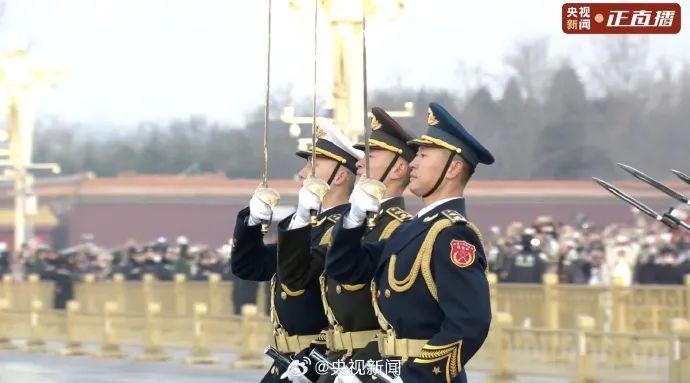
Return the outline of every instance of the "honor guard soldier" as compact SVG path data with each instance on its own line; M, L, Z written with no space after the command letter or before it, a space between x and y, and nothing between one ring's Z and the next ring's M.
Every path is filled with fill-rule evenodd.
M426 382L466 382L464 366L482 345L488 333L491 316L488 284L485 274L487 264L479 231L465 216L464 189L478 163L491 164L495 158L464 127L439 104L430 103L427 134L410 142L419 147L411 166L410 190L424 200L425 207L412 219L405 222L386 240L365 244L360 241L365 232L364 217L359 211L375 211L377 201L363 190L359 184L355 187L351 201L352 207L334 229L334 237L326 259L326 269L331 277L343 283L358 284L372 282L373 299L382 331L378 336L379 350L384 358L401 360L400 376L395 380L407 383Z
M508 264L506 282L523 283L541 283L546 269L546 255L539 249L540 241L535 237L536 231L532 228L527 228L523 233L521 239L521 250L511 258Z
M297 155L308 160L298 178L303 185L299 191L297 212L278 223L280 227L296 230L305 230L308 234L306 241L293 243L279 235L278 244L264 244L260 222L270 220L272 213L271 208L254 195L248 207L238 212L233 241L234 247L231 261L232 271L238 278L257 281L271 281L271 320L273 327L275 348L287 355L296 355L295 363L313 347L319 347L321 352L325 352L325 330L328 326L322 303L319 278L323 271L324 260L322 252L320 259L307 258L308 268L303 267L292 255L296 252L309 252L310 247L328 244L332 226L349 206L348 199L354 185L357 161L364 155L352 147L352 143L328 120L319 118L317 122L316 145L308 151L297 151ZM305 383L318 378L312 369L307 376L288 374L275 363L261 382L296 381ZM329 187L323 198L305 186L312 180L312 153L315 153L313 173L316 179ZM296 371L303 366L291 366L288 371ZM319 213L312 217L314 211Z
M143 268L146 256L146 251L145 247L138 246L134 246L128 250L129 259L127 264L123 271L127 281L137 281L141 280L144 272Z
M329 277L327 271L320 277L312 273L323 268L323 260L327 246L323 245L309 249L298 245L309 241L310 231L308 226L297 229L287 230L286 225L279 225L279 233L281 246L279 250L279 269L283 262L295 269L302 268L298 271L290 274L307 276L294 281L296 289L303 289L314 278L319 278L324 306L329 324L326 338L330 361L344 358L345 365L352 364L354 360L366 361L380 359L375 338L379 328L372 304L370 289L368 283L354 284L341 283L337 280ZM377 215L363 237L364 242L375 242L389 237L403 222L413 217L406 211L402 195L409 182L409 165L416 153L416 148L407 144L412 138L402 127L381 108L372 108L369 163L371 177L380 180L386 187L386 192ZM363 176L365 172L365 159L360 159L357 163L357 176ZM317 382L331 382L336 378L331 374L323 374ZM365 143L358 143L353 147L365 151ZM362 380L366 380L368 375L358 377Z

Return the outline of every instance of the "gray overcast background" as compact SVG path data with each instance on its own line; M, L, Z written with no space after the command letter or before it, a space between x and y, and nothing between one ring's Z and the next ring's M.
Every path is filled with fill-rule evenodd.
M47 92L40 101L39 117L54 117L64 121L113 126L132 126L142 121L165 120L197 114L225 123L242 124L248 112L263 104L265 67L266 1L249 0L2 0L3 15L0 21L0 48L5 48L14 36L27 36L37 57L49 60L68 72L56 88ZM417 88L443 88L461 92L483 81L498 93L511 73L503 60L520 41L544 37L548 39L553 62L568 59L575 64L597 62L591 42L611 36L571 36L562 34L560 16L562 2L553 0L498 1L408 0L400 18L392 21L380 14L368 22L369 89L376 90L401 85ZM289 9L287 0L274 0L273 89L289 92L296 103L311 92L312 48L311 1L306 1L305 14L301 15ZM662 57L677 65L690 59L690 35L686 24L679 35L651 36L649 45L653 57ZM320 89L323 94L329 90L331 69L328 60L328 33L321 33Z

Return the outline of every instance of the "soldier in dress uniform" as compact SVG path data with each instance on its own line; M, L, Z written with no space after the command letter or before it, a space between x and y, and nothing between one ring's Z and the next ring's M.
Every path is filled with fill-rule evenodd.
M677 253L675 249L672 245L665 245L661 248L660 253L659 260L655 275L655 284L683 284L683 275L681 275L681 270L678 266L677 257Z
M377 179L386 186L386 192L372 227L368 227L362 241L373 242L388 238L403 222L413 217L406 211L402 195L409 182L409 165L416 153L416 148L406 144L413 138L402 127L381 108L375 107L372 111L369 164L371 177ZM344 359L345 365L350 365L353 360L375 360L380 358L375 340L379 327L372 304L370 289L368 284L348 284L329 277L327 272L320 277L321 293L329 324L326 340L330 360ZM308 241L310 233L307 227L288 231L284 224L279 226L279 234L282 242L289 245L278 250L280 262L304 268L298 274L308 274L310 266L313 270L321 270L327 246L323 245L307 249L302 246L294 246ZM360 159L357 163L357 176L363 176L365 172L365 159ZM309 280L301 277L292 287L301 290ZM331 382L336 378L331 374L323 374L317 382ZM363 151L366 145L362 142L353 146ZM368 375L360 375L359 379L366 380Z
M124 269L124 273L126 280L131 281L137 281L141 280L144 272L143 268L146 257L146 249L143 247L139 247L136 246L128 248L128 253L130 257L127 264Z
M379 334L379 350L385 358L402 360L398 382L466 382L464 366L483 344L488 332L491 318L488 283L485 273L487 265L479 231L465 216L464 189L478 163L491 164L495 158L458 121L439 104L430 103L427 134L410 142L420 148L411 164L410 190L424 200L425 207L412 219L405 222L386 240L362 245L365 215L358 211L373 211L378 202L358 185L353 190L352 207L335 227L333 241L326 257L326 269L329 276L343 283L355 284L372 282L372 292L379 323L384 331Z
M11 273L10 264L10 259L11 255L7 248L6 242L0 242L0 276Z
M64 309L67 302L73 298L74 294L74 284L71 265L69 259L76 253L59 254L51 249L47 249L45 253L45 266L41 275L41 279L54 281L54 292L53 309Z
M521 243L522 250L515 255L509 262L507 276L504 282L529 283L541 283L543 274L545 273L546 265L546 256L539 248L539 240L535 237L536 231L532 228L528 228L523 232Z
M291 230L301 229L308 232L308 240L298 243L289 243L279 235L278 244L264 244L260 222L270 220L272 214L270 206L260 200L256 194L252 198L248 207L238 212L233 240L231 264L233 273L241 279L257 281L271 281L271 319L274 330L274 342L277 349L287 355L296 355L298 359L313 347L318 347L325 353L325 330L328 326L322 303L318 276L323 272L323 259L310 262L308 270L293 263L293 259L282 254L289 254L302 248L309 252L310 247L328 243L331 228L349 206L348 199L355 181L356 163L364 155L352 146L351 142L328 120L319 118L317 124L314 165L315 177L329 184L329 190L322 199L304 186L299 191L297 211L278 224ZM318 379L314 370L310 371L309 378L300 375L284 374L284 369L275 363L261 382L296 381L304 382ZM308 160L299 174L300 184L311 174L312 166L311 162L312 150L296 152L298 156ZM319 211L315 222L311 222L312 210ZM291 366L291 370L305 366Z
M157 243L150 243L145 246L145 256L144 261L142 267L142 275L147 274L151 274L155 279L159 280L161 277L162 267L160 262L162 257L159 252L157 245Z
M198 268L195 275L193 277L194 280L201 281L207 281L211 274L216 274L221 275L223 271L223 265L219 258L217 253L213 249L204 248L199 254Z

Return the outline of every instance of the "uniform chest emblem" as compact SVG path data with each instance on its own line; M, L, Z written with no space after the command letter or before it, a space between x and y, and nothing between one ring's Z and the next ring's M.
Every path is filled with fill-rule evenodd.
M450 257L453 263L460 268L464 268L472 265L475 259L476 250L475 246L471 244L466 241L452 240L450 244L451 246Z

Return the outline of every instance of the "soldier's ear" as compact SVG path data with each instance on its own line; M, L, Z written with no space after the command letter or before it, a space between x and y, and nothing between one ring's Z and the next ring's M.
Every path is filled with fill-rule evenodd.
M409 163L401 157L396 158L396 163L394 166L393 174L395 177L395 179L403 179L409 177L410 167L409 168Z
M348 174L349 170L341 166L338 170L336 174L336 175L331 183L333 185L341 185L346 184L349 178Z
M466 166L463 162L463 161L456 157L452 162L448 169L446 173L446 178L453 179L458 179L461 175L463 171L464 166Z

